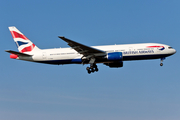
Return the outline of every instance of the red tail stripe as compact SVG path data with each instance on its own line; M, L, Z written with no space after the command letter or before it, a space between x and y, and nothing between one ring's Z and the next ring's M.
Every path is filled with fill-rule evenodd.
M28 39L25 35L21 34L19 34L19 33L14 31L10 31L14 39L15 38L21 38L25 40L29 40Z
M32 46L26 47L20 51L23 53L24 52L28 52L32 51L35 46L35 44L30 45Z

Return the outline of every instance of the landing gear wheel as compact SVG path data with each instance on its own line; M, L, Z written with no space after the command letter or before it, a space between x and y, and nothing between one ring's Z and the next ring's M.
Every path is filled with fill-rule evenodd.
M93 69L92 67L91 72L95 73L93 72L95 71L94 68Z
M89 68L88 66L86 69L89 74L92 72L93 73L98 71L97 65L95 64L91 64Z
M86 69L87 71L90 70L90 67L87 67Z
M87 67L86 69L89 74L91 73L90 67Z
M163 66L163 63L160 63L160 66Z
M95 71L98 72L98 68L95 68Z
M97 68L97 65L95 63L93 67L96 68Z

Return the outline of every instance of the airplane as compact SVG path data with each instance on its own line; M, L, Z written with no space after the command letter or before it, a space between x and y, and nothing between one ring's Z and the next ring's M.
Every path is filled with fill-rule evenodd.
M64 37L65 36L57 36L61 39L66 42L71 47L67 48L43 49L40 49L33 43L22 33L14 26L10 26L9 29L16 44L18 48L19 52L10 50L6 50L6 52L11 53L9 58L28 61L42 63L58 65L69 64L90 64L90 66L86 68L86 69L89 74L92 73L96 72L99 70L96 64L98 63L102 63L107 66L111 68L116 68L123 67L123 61L139 60L156 59L161 59L160 66L163 66L163 61L167 57L172 55L176 53L176 50L171 47L171 46L163 44L155 43L151 43L129 44L115 45L93 46L88 46L74 41Z

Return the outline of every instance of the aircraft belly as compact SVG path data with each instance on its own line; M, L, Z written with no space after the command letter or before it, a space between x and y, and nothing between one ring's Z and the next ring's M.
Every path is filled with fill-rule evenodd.
M153 59L159 59L165 57L170 56L170 54L150 54L148 55L135 55L123 56L123 61L134 60L140 60Z
M35 57L37 58L33 60L36 62L50 64L74 64L72 63L77 64L81 64L82 62L81 57L76 55L51 55L53 56L41 57Z
M48 60L40 61L36 61L36 62L49 64L53 64L57 65L62 64L81 64L82 62L82 60L80 59L62 59L60 60Z

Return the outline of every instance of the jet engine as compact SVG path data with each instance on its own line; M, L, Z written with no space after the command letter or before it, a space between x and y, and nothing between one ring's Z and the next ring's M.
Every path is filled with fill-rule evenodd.
M107 55L107 59L110 61L122 61L123 58L122 53L123 52L114 52L112 53L108 53Z

